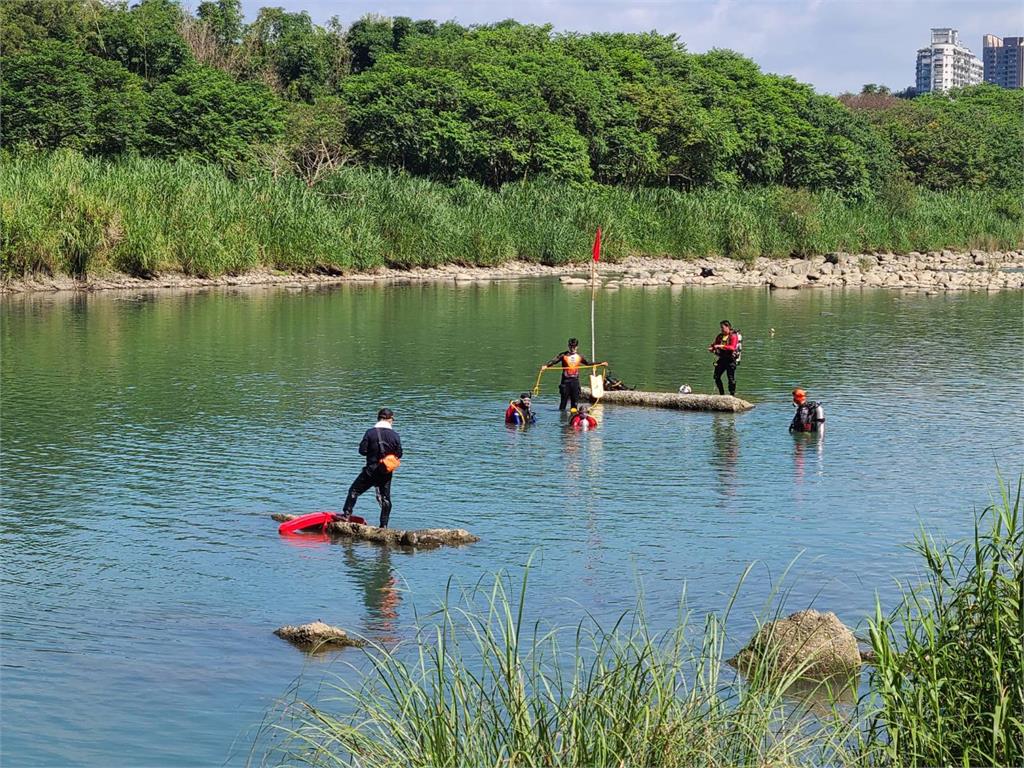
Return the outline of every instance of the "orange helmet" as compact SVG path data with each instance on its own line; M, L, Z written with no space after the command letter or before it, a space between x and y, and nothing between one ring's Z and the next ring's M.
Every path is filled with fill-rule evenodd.
M792 393L792 397L794 402L799 404L804 402L806 399L806 395L805 391L799 388L795 388Z

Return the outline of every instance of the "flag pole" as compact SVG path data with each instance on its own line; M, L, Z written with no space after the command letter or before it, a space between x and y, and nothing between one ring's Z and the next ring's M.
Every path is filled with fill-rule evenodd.
M591 267L591 284L592 288L591 301L591 333L592 347L591 362L595 364L597 360L596 351L595 311L596 295L596 266L599 258L601 243L601 229L599 226L596 233L592 256Z

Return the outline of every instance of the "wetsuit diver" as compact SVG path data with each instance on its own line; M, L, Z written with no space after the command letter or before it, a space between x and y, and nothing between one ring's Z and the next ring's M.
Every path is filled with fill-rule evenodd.
M596 419L589 415L587 406L582 404L570 422L570 426L574 429L579 430L588 430L596 428L599 425Z
M804 433L808 432L823 433L825 426L825 415L821 403L814 401L808 401L804 390L798 388L793 390L792 397L796 411L789 427L789 431Z
M366 464L349 488L342 512L342 520L350 517L360 495L372 487L376 488L380 506L380 528L387 528L392 507L391 494L392 469L387 466L394 460L403 457L403 449L399 435L393 428L394 415L390 408L381 408L377 416L378 420L374 427L366 431L359 445L359 454L366 457Z
M721 331L707 349L716 355L716 363L714 369L714 380L720 395L724 395L722 376L725 372L728 377L729 395L735 395L736 391L735 371L739 358L739 351L740 337L733 329L729 320L723 320L720 324Z
M569 338L567 350L557 355L544 365L543 370L560 364L562 373L559 387L560 397L559 410L565 411L567 403L571 403L571 408L576 409L582 396L579 374L581 364L589 367L590 363L578 350L579 341L575 338Z
M518 400L511 401L505 413L505 423L509 425L523 426L535 423L536 417L531 407L531 396L529 392L525 392L520 395Z

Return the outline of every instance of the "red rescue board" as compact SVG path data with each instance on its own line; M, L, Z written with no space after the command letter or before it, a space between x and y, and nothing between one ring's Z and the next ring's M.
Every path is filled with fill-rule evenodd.
M283 523L279 527L279 535L285 535L297 533L304 531L323 531L328 524L341 518L336 513L328 512L316 512L303 515ZM347 521L366 525L364 518L353 515Z

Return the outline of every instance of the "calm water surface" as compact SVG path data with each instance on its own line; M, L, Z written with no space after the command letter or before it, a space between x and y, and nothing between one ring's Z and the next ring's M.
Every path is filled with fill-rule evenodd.
M606 619L633 605L639 584L656 628L672 622L685 583L691 609L720 610L747 563L757 561L733 617L734 644L744 639L779 576L794 558L787 608L819 607L855 625L919 566L906 546L922 523L937 534L962 537L994 487L996 466L1016 478L1024 456L1021 380L1021 293L923 295L888 292L627 289L599 295L598 350L617 376L644 389L711 388L711 357L704 351L722 318L730 318L746 335L739 393L758 403L751 413L734 416L605 407L596 433L569 434L559 422L556 378L546 379L537 426L526 432L509 431L500 422L508 398L531 386L537 367L578 334L588 352L589 294L541 281L487 285L346 286L325 290L276 289L182 294L15 297L0 303L3 491L2 752L4 766L244 764L260 721L298 678L315 683L351 651L311 661L270 633L277 625L322 619L381 640L409 638L414 614L434 608L450 576L468 585L504 567L516 575L534 557L530 610L539 618L574 622L587 610ZM410 554L363 545L281 540L268 514L336 508L361 462L354 448L380 405L394 407L407 453L394 486L396 527L459 526L483 537L471 547ZM798 384L827 405L828 434L821 442L788 435L789 390ZM372 518L369 495L357 509Z

